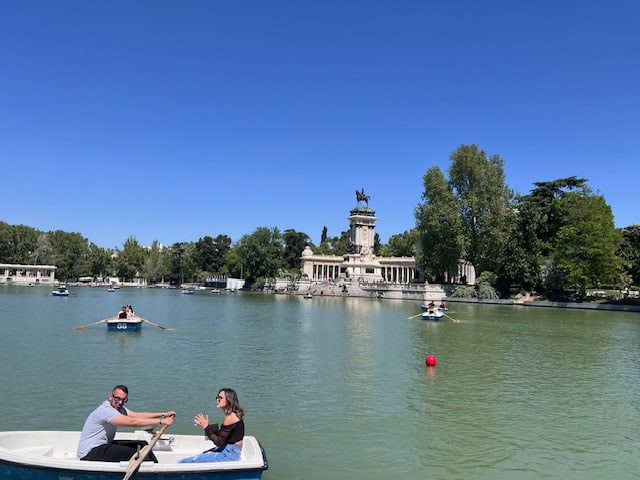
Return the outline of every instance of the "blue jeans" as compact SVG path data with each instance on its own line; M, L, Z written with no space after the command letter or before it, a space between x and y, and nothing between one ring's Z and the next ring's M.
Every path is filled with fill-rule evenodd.
M210 462L233 461L239 460L242 447L239 445L231 444L227 444L222 451L217 452L215 451L209 450L197 455L179 460L179 463L197 463Z

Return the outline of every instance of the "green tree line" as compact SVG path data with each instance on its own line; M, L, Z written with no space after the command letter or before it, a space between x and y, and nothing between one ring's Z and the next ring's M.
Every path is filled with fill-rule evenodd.
M188 282L203 282L211 276L225 276L245 279L250 286L261 287L267 279L282 275L300 277L302 251L309 245L316 253L339 255L346 253L348 245L348 232L341 232L340 237L329 237L325 226L321 245L315 246L307 234L290 229L281 232L277 227L258 227L253 233L242 236L234 245L230 236L221 234L215 237L205 236L193 242L178 242L163 248L157 239L149 246L143 246L132 236L124 241L122 248L104 249L91 242L79 233L68 233L60 230L45 232L23 225L11 225L0 221L0 263L21 264L56 265L56 278L67 281L75 280L81 277L106 277L115 276L128 282L136 277L142 277L151 283L167 282L177 284ZM376 241L379 246L379 239L376 235Z
M457 274L461 258L475 267L477 290L484 288L487 295L508 296L518 291L563 292L585 293L588 288L640 284L640 225L633 225L620 229L615 229L612 211L602 195L592 192L584 178L571 177L539 182L525 195L515 193L506 184L503 159L497 155L488 155L476 145L462 145L451 154L448 176L438 167L430 167L423 176L424 190L414 212L415 228L391 236L387 244L382 244L377 233L374 240L374 254L381 256L415 256L419 268L430 282L465 282ZM97 277L116 276L126 281L141 276L151 283L202 282L213 275L243 278L249 286L260 287L267 279L280 276L300 277L302 251L308 245L315 254L342 256L349 250L349 231L333 237L323 228L319 245L314 245L307 234L291 229L282 232L276 227L260 227L235 242L227 235L205 236L196 241L178 242L165 248L156 240L149 246L143 246L133 237L126 238L121 249L103 249L76 232L52 231L44 232L28 226L0 223L0 263L55 265L57 279L72 280L85 276Z
M619 229L615 228L612 210L603 196L592 191L584 178L572 177L536 182L531 191L524 195L514 193L505 183L504 160L497 155L488 155L476 145L462 145L452 153L447 177L438 166L428 169L423 177L424 192L415 212L419 243L417 258L420 267L431 280L443 282L455 278L460 258L470 262L476 270L478 288L486 284L505 297L519 291L536 291L560 296L570 292L583 297L588 288L621 287L639 283L640 226L634 225Z

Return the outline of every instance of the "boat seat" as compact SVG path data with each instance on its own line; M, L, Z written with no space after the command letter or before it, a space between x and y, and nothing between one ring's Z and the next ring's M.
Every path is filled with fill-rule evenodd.
M13 450L17 453L22 453L41 456L52 457L54 451L54 447L50 445L39 445L35 446L20 448Z

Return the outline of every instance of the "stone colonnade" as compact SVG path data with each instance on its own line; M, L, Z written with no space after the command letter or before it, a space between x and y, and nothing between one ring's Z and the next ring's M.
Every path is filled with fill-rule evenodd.
M391 283L399 283L404 284L413 283L416 279L416 270L414 267L402 266L388 266L384 267L381 267L381 275L384 281Z
M310 281L316 281L337 280L349 278L355 280L361 280L367 282L383 282L399 284L409 284L423 281L418 271L413 257L377 257L373 256L363 259L359 256L349 255L345 257L325 255L313 255L308 247L302 255L302 268L304 273Z
M312 274L310 277L311 280L333 280L337 279L340 275L340 264L320 263L318 264L314 264Z

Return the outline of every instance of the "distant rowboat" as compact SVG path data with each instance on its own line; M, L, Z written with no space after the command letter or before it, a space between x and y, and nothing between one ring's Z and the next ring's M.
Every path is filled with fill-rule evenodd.
M432 310L434 311L430 311L424 312L422 314L422 319L425 320L440 321L444 315L445 314L437 310Z
M421 307L422 312L426 312L430 309L429 308L443 312L448 312L448 308L445 306L444 308L442 305L439 307L435 307L435 305L431 304L432 305L428 305L422 304Z
M67 285L61 285L57 287L58 288L50 293L54 296L69 296L69 292L66 286Z

